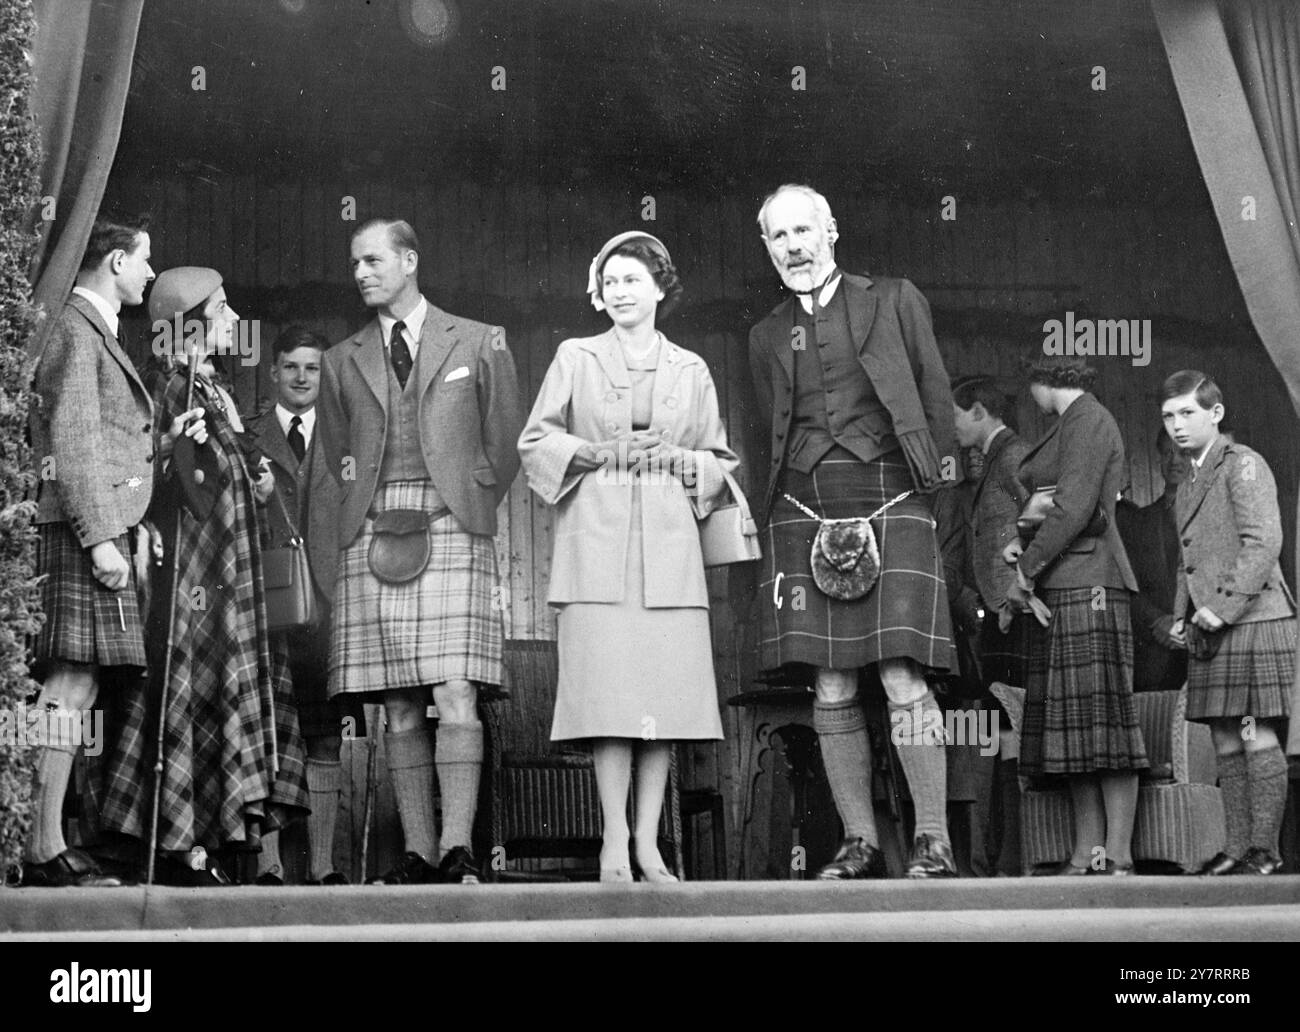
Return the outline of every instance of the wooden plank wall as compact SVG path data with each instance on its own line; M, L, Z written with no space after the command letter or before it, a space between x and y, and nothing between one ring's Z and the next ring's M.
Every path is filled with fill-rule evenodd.
M658 194L655 222L641 222L642 191L601 186L558 188L465 182L418 186L314 180L274 183L244 178L114 179L108 200L120 207L153 210L153 266L212 265L222 271L233 306L246 318L260 320L261 365L231 369L241 407L252 410L270 401L270 344L286 324L302 321L336 341L367 321L347 268L347 242L354 223L341 218L346 197L355 199L356 219L391 213L410 218L422 237L422 288L434 302L455 313L505 325L526 397L533 397L561 339L606 328L584 295L590 256L610 234L643 225L667 242L687 287L688 304L664 326L673 340L703 355L713 372L734 447L747 460L760 442L745 357L747 328L782 296L754 224L758 196ZM1088 207L961 204L956 222L942 222L937 212L853 195L833 197L841 233L838 255L844 267L910 277L931 300L941 348L952 377L991 372L1018 384L1020 359L1042 347L1042 320L1072 311L1097 318L1152 318L1155 341L1151 365L1142 368L1121 357L1101 360L1098 392L1127 434L1134 500L1145 504L1161 490L1153 449L1159 384L1172 370L1195 365L1221 378L1237 432L1271 461L1283 490L1283 512L1294 512L1298 474L1290 443L1297 429L1279 380L1251 332L1212 215ZM545 601L553 536L553 515L518 479L503 506L497 558L511 591L506 633L522 639L554 638L554 616ZM747 684L753 672L753 616L723 571L711 573L720 700ZM684 764L687 783L720 786L735 818L741 795L736 717L724 706L729 738L721 747L693 747ZM1021 391L1020 429L1032 438L1047 425ZM148 327L127 313L138 348L147 349Z

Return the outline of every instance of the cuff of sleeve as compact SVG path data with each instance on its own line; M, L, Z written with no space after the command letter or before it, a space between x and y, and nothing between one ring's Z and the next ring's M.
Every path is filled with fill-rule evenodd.
M938 451L931 432L927 429L904 432L897 435L909 466L917 489L921 491L931 491L941 486L943 482Z

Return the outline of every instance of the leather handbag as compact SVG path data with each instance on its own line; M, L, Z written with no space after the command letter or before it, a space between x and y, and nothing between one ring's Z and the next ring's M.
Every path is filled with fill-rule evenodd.
M272 493L289 528L291 537L287 546L263 551L262 558L264 590L268 630L273 632L305 627L315 622L319 616L306 546L277 491Z
M703 565L709 567L758 560L762 555L757 526L753 519L748 502L733 476L724 470L723 475L732 497L731 504L718 507L698 522Z
M1054 505L1054 496L1057 485L1049 485L1029 491L1018 479L1012 478L1019 487L1019 491L1012 491L1022 505L1022 510L1017 520L1017 529L1022 542L1027 545L1032 540ZM1100 537L1105 533L1109 520L1103 507L1098 503L1088 523L1079 535L1085 537Z
M418 577L426 568L431 553L430 524L450 512L445 507L430 513L415 509L390 509L375 515L372 524L372 536L367 555L370 570L379 580L392 584L406 583Z

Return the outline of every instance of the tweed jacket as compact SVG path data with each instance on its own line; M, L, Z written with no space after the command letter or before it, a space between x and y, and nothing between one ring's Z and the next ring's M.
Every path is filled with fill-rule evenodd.
M1181 557L1173 614L1177 618L1187 617L1189 598L1194 609L1206 606L1229 625L1292 617L1295 609L1278 562L1283 535L1274 477L1263 457L1245 445L1229 443L1221 436L1213 443L1194 479L1190 476L1179 486L1175 502Z
M632 430L632 383L613 329L597 337L564 340L548 372L518 444L531 490L556 508L556 529L548 602L622 602L633 505L633 480L606 471L570 472L569 463L581 445L609 440ZM654 384L650 429L665 441L694 452L697 474L692 489L670 473L657 472L641 480L641 526L643 537L645 606L656 608L709 606L697 521L729 497L722 472L734 472L739 460L728 447L715 389L706 363L698 356L664 340Z
M1030 447L1011 429L1007 427L994 437L985 456L985 473L975 487L972 508L969 551L975 582L985 606L997 611L1005 607L1008 589L1015 580L1015 570L1002 559L1003 548L1017 537L1016 522L1019 510L1015 500L1007 488L1007 479L1016 473Z
M257 445L270 461L275 481L275 492L306 541L309 563L315 587L326 602L333 601L338 559L339 485L328 471L322 450L319 418L303 461L299 463L290 447L273 406L247 422L248 429L257 435ZM267 521L271 529L271 547L284 547L291 532L274 497L267 506Z
M862 368L873 384L886 412L865 416L859 427L876 442L890 433L898 435L907 452L915 435L928 433L938 454L933 456L934 477L940 476L939 465L945 457L957 462L950 382L934 339L928 301L907 279L871 278L842 273L841 288L845 293L850 328ZM760 412L770 428L770 456L766 492L754 515L762 520L769 513L785 462L794 408L794 358L791 343L798 301L792 294L751 330L749 344L750 366Z
M1091 393L1084 392L1064 411L1048 433L1025 454L1018 475L1030 490L1056 484L1054 502L1038 532L1019 560L1019 567L1028 578L1047 588L1122 587L1136 592L1138 585L1116 526L1115 507L1126 476L1125 452L1120 431L1112 415ZM1107 515L1107 527L1100 537L1081 537L1099 503Z
M513 361L501 329L446 313L429 303L414 371L421 444L427 469L445 504L471 534L495 535L497 506L507 493L520 465L516 443L522 424L522 408ZM339 548L347 548L360 533L376 493L386 440L388 412L388 357L377 317L357 333L332 347L324 356L317 428L329 470L341 486L338 534Z
M84 548L115 538L143 520L153 494L156 444L152 400L132 363L91 303L74 293L64 307L36 367L34 388L41 400L31 416L33 456L40 482L36 523L67 522Z

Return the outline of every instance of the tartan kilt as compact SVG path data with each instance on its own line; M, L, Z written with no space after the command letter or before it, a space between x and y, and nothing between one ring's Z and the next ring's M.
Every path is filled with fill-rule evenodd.
M1289 617L1228 626L1215 657L1203 661L1189 655L1187 719L1200 722L1222 717L1280 718L1289 716L1296 647L1296 620Z
M1129 591L1122 588L1105 588L1104 608L1094 608L1093 588L1041 589L1037 593L1053 614L1046 629L1034 622L1031 635L1021 742L1020 773L1028 777L1142 770L1149 767L1133 697L1132 670L1133 641L1131 632Z
M105 666L146 667L144 635L133 555L132 534L125 533L114 540L130 566L128 586L120 591L110 591L95 579L89 551L83 548L67 523L39 524L36 552L36 573L44 579L39 587L46 622L30 642L35 666L54 660L73 663L95 663Z
M893 454L865 464L837 449L808 475L787 469L779 486L765 533L762 582L759 591L761 668L772 672L793 663L848 670L892 658L909 658L934 671L958 670L948 601L932 512L924 499L914 494L872 522L881 557L881 576L864 597L853 601L833 600L821 592L812 579L810 551L820 525L782 497L786 492L826 519L864 517L914 485L907 464Z
M369 570L367 555L373 533L373 520L367 519L357 539L340 552L329 669L329 694L374 693L400 688L430 686L454 680L496 685L502 684L503 616L493 597L498 583L494 538L467 532L454 515L448 514L430 525L430 558L423 573L403 585L383 583ZM430 480L389 482L377 491L374 512L398 508L431 510L440 504Z
M1024 688L1028 680L1028 665L1033 629L1038 624L1031 614L1015 613L1006 634L999 629L997 612L989 608L980 628L979 647L983 685L986 689L993 682Z

